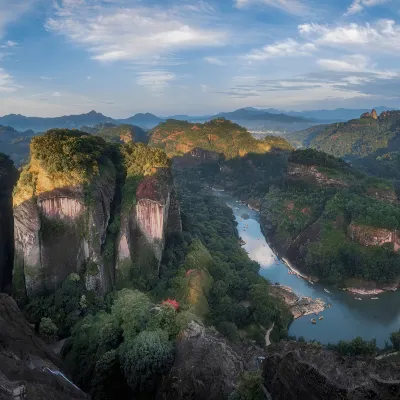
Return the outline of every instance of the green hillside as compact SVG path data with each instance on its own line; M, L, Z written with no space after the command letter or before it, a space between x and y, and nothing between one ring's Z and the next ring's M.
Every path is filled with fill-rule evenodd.
M256 153L260 154L268 152L274 149L279 149L290 150L292 147L285 139L273 137L268 137L263 140L257 140L244 128L239 125L227 120L220 118L203 124L174 120L170 119L154 128L151 132L150 144L153 146L163 148L169 156L184 155L197 148L222 154L225 158L230 159L238 156L242 157L249 153Z
M141 128L137 126L126 124L121 125L117 125L110 123L102 123L93 127L85 126L81 127L81 131L89 133L93 135L97 135L110 142L121 143L137 142L148 143L148 136L146 132Z
M287 135L286 138L296 147L304 146L320 150L338 157L356 158L369 156L374 154L378 155L400 149L399 132L400 134L400 111L390 111L384 112L378 117L374 111L364 114L358 119L354 119L344 123L337 123L329 125L321 125Z

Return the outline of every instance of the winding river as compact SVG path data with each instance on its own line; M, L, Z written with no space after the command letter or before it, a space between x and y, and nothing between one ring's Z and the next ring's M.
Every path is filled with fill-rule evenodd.
M385 341L389 341L390 332L400 329L400 291L383 293L378 296L364 296L356 295L340 290L311 283L288 273L288 267L283 263L279 261L267 243L261 231L259 220L259 213L242 204L234 197L225 192L215 192L218 197L231 207L237 222L239 235L246 244L243 246L251 259L258 262L261 267L260 274L272 282L291 287L297 295L315 298L320 298L333 306L321 313L325 318L321 321L317 321L316 325L311 324L311 315L300 318L293 322L289 330L289 335L302 336L308 341L314 339L323 343L336 343L340 340L351 340L358 335L368 340L375 338L379 347L384 347ZM241 218L243 214L247 214L250 218L245 220ZM372 301L371 297L379 297ZM329 294L323 289L329 289ZM357 301L356 298L363 298Z

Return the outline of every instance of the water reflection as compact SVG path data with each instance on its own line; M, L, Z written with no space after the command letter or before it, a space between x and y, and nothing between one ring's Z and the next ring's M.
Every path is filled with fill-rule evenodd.
M379 346L383 346L389 339L390 332L400 329L400 291L384 293L378 296L379 300L371 300L371 296L360 296L333 288L329 288L330 293L324 292L324 287L318 284L313 285L307 281L289 273L287 266L279 261L266 242L260 227L258 213L249 209L227 193L215 193L231 207L238 223L239 235L245 243L244 247L251 259L258 262L261 267L260 273L273 283L277 282L283 285L290 286L298 295L324 299L328 303L332 304L331 308L323 311L324 321L318 321L317 325L311 325L310 320L311 316L306 316L294 321L289 330L289 335L303 336L308 340L315 339L323 343L334 343L342 339L347 340L360 336L368 340L376 338ZM356 300L359 296L362 300Z

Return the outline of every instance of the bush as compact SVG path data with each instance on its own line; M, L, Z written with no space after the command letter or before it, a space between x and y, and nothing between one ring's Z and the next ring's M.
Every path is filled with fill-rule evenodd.
M390 334L390 340L392 344L394 349L398 351L400 350L400 330L397 331Z
M155 331L144 331L140 333L135 338L131 338L122 345L119 350L122 368L127 381L132 390L143 392L151 391L162 376L169 370L172 365L173 359L173 349L172 345L168 340L168 334L160 330Z
M43 317L40 322L39 328L39 332L41 336L47 340L55 340L57 337L57 333L58 329L51 319L52 318Z

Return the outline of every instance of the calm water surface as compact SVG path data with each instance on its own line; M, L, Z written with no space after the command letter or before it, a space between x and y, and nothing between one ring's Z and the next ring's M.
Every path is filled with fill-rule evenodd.
M258 262L261 266L260 274L272 282L291 287L296 294L315 298L321 298L333 306L323 312L324 320L318 321L316 325L311 324L312 315L299 318L293 322L289 331L289 335L304 336L307 341L315 339L323 343L335 343L342 339L347 341L359 335L368 340L376 338L379 346L383 347L391 332L400 329L400 291L384 293L378 296L360 296L333 288L311 283L294 275L288 274L288 267L279 261L268 245L261 231L258 212L250 210L239 202L232 196L224 192L216 192L217 196L231 207L238 223L238 230L240 237L247 243L243 246L248 253L250 258ZM249 219L245 220L241 218L243 214L249 214ZM371 300L371 297L379 297L379 300ZM330 293L325 293L324 288L328 289ZM362 301L354 299L356 297L362 298Z

